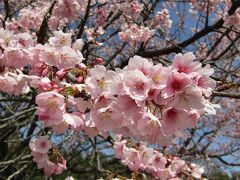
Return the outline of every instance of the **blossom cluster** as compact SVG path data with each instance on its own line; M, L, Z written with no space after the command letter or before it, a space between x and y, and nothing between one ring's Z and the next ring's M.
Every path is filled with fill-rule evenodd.
M224 19L225 21L225 25L227 26L231 26L235 27L236 30L239 30L240 28L240 9L237 9L235 13L234 14L230 16L226 16Z
M53 13L55 17L61 19L65 18L70 22L77 20L79 16L79 11L81 10L80 1L79 2L76 0L59 0L55 8Z
M64 169L65 171L66 167L66 161L62 156L59 151L59 150L52 146L52 142L45 136L41 136L31 141L29 145L31 150L31 154L34 158L33 159L37 164L38 169L44 169L44 171L45 175L50 176L53 174L61 174Z
M55 4L56 3L50 1L42 0L43 1L32 2L33 6L28 8L20 10L19 16L14 17L12 20L7 22L6 27L10 30L17 32L21 31L22 30L26 32L31 30L38 31L42 23L44 16L48 13L50 7L53 6L53 9L51 13L51 17L48 22L48 27L49 25L50 29L54 30L58 29L59 26L76 21L79 17L81 12L85 10L87 2L87 0L60 0ZM17 4L14 6L24 6L24 4L22 5Z
M214 71L208 66L202 67L201 62L194 62L195 56L190 52L185 54L177 54L174 59L172 66L164 67L161 64L155 65L150 61L144 58L137 56L131 58L128 65L122 69L116 69L116 71L108 70L103 65L98 65L89 70L85 83L90 94L93 100L93 106L90 112L91 119L99 130L103 132L108 131L135 137L140 140L148 141L150 143L167 144L178 132L190 127L194 127L201 114L208 113L215 113L214 107L206 98L210 96L212 90L215 86L215 81L209 77Z
M42 22L42 19L47 10L45 9L47 8L41 8L38 7L34 8L34 12L32 9L23 9L19 14L19 16L16 20L16 18L11 21L7 23L7 28L10 30L17 32L21 29L27 32L27 31L32 30L37 30L39 29Z
M160 26L161 30L165 32L169 32L167 31L171 28L172 24L172 20L170 18L169 12L167 8L165 7L163 7L161 11L157 12L157 13L154 17L152 21L152 23L158 25L156 26Z
M180 177L185 174L187 174L191 177L198 179L202 178L201 177L204 172L204 168L200 167L193 163L189 164L177 157L172 156L164 155L160 152L151 148L146 147L146 145L142 143L138 144L128 143L128 140L119 140L114 143L115 156L120 159L123 164L127 166L133 171L142 171L152 175L156 179L166 180L175 178Z
M189 20L180 3L176 1L156 2L133 0L52 0L30 1L11 0L0 2L0 36L0 91L12 95L19 95L34 92L31 101L36 107L36 113L42 132L46 127L52 135L70 135L77 139L81 136L89 138L99 135L108 141L111 135L120 134L123 140L115 140L114 145L116 157L133 171L143 171L158 179L169 179L184 176L191 176L200 179L204 169L194 164L189 164L177 157L168 155L158 149L149 148L153 144L161 145L167 147L176 137L187 138L181 131L195 126L202 115L207 114L215 114L217 105L211 103L209 99L212 91L216 85L215 81L210 77L213 73L213 69L197 60L195 56L205 61L215 57L221 50L225 50L230 40L236 38L240 25L240 9L238 8L232 16L227 13L232 5L231 0L210 0L206 2L190 0L190 5L186 5L192 15L198 14L200 19L198 27L201 28L203 22L201 18L206 16L206 27L212 24L212 18L217 19L223 18L224 22L223 26L206 38L197 38L196 45L200 44L194 55L190 52L184 54L180 53L168 61L170 65L166 67L161 64L156 64L151 60L138 56L129 57L134 54L149 54L165 48L173 53L175 44L181 44L181 37L175 38L187 29L189 25L185 26L184 20ZM45 135L32 140L30 144L31 154L39 169L43 169L45 175L49 176L62 173L66 168L66 161L58 150ZM111 71L107 67L114 61L119 59L128 61L128 65L121 69L111 66ZM219 38L223 39L210 53L209 44ZM179 24L175 23L173 27L180 31L169 31L173 24L171 17L179 20ZM232 29L228 36L221 38L225 28ZM231 126L239 130L239 122ZM209 125L210 120L205 120L204 125ZM154 60L161 56L154 56ZM167 59L173 55L168 54Z
M142 13L143 8L143 4L140 4L139 1L125 0L127 1L117 0L113 0L113 4L111 5L111 9L116 10L114 11L118 11L122 13L123 13L123 15L130 19L135 20L137 20L140 16L141 11Z
M105 136L109 133L114 133L121 134L125 137L133 137L139 140L159 144L168 144L178 133L178 132L195 125L201 114L208 113L215 113L214 106L207 99L211 94L212 88L215 88L215 81L210 78L213 71L209 66L202 67L200 62L194 61L195 57L192 53L180 54L176 55L171 66L165 68L160 64L154 65L153 62L139 56L135 56L129 59L129 64L122 69L107 70L105 66L98 64L103 62L102 58L95 59L91 66L87 66L82 63L84 59L81 52L83 45L83 40L79 39L72 43L72 34L59 31L54 31L53 36L48 39L48 42L43 45L37 44L35 36L27 33L20 33L16 34L6 30L0 29L0 45L2 49L0 56L0 63L2 68L0 77L1 91L16 95L29 92L31 87L38 89L40 93L36 96L37 112L38 116L44 127L51 127L56 134L60 134L65 132L69 129L78 132L84 131L84 133L91 137L101 134ZM45 153L46 158L50 145L46 152L40 152L34 148L33 144L40 143L36 140L30 146L32 151L38 153ZM44 169L46 175L60 172L60 170L48 171ZM37 155L35 159L41 169L42 159L37 161ZM56 149L52 148L51 153L56 153ZM24 69L29 67L28 71L23 74ZM43 141L47 144L47 140Z
M190 10L189 8L190 13L194 14L193 15L199 12L200 11L207 11L212 12L217 9L218 6L217 5L221 3L225 3L227 7L231 1L227 0L210 0L208 3L208 5L206 2L194 0L190 0L191 4L190 2Z
M124 24L126 25L122 26L122 30L123 31L119 32L119 36L122 41L134 43L132 42L146 42L153 36L154 32L154 30L152 30L148 27L140 26L140 27L136 24L130 24L132 25Z
M14 34L13 32L0 28L0 45L2 49L0 52L0 57L1 73L0 77L1 81L1 90L8 93L18 95L22 93L27 93L29 89L29 85L35 87L37 82L41 82L41 78L49 75L53 70L52 66L61 69L73 68L75 65L80 64L83 59L81 52L82 41L77 41L72 45L71 38L71 33L64 33L61 31L56 31L55 36L50 38L48 43L44 45L36 44L36 40L34 36L27 33L22 33ZM30 75L23 74L23 70L29 66L31 66L27 73ZM58 74L61 75L61 70Z
M26 76L20 71L18 71L17 70L18 74L10 72L7 72L1 75L0 76L0 91L10 94L17 95L29 93L30 89L26 80Z

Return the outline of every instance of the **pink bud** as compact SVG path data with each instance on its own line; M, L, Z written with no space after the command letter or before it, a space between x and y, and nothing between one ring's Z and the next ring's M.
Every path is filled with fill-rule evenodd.
M86 69L86 65L82 63L81 63L77 65L78 67L78 68L82 69Z
M64 77L68 72L63 69L62 69L58 71L57 71L56 75L57 75L59 79L60 77L60 79Z
M77 78L77 83L81 83L83 81L83 77L81 76Z
M44 76L46 76L48 73L48 68L46 68L48 67L44 68L41 75Z
M93 65L103 64L104 62L105 61L101 58L97 58L93 60Z

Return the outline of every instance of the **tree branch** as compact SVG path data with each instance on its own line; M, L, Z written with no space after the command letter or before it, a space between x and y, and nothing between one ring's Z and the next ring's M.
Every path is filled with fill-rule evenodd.
M230 166L240 166L240 163L230 163L225 160L221 157L217 156L213 156L209 155L211 156L207 156L211 158L215 158L222 162L224 164Z
M233 93L235 94L231 93L221 92L213 91L212 94L212 96L216 96L223 97L231 98L240 99L240 93Z
M78 29L79 27L79 30L77 36L76 40L77 39L81 38L81 37L84 30L85 25L89 15L90 11L91 0L88 0L88 2L84 18L79 25Z
M177 53L182 52L182 49L193 43L197 40L201 38L209 33L215 31L213 30L218 29L222 27L224 23L224 21L222 17L221 19L217 21L214 25L208 26L193 35L193 36L186 40L180 43L175 46L173 46L166 48L158 50L152 51L142 51L137 54L143 57L151 57L168 54L173 53ZM228 15L232 15L235 13L236 9L240 7L240 1L233 1L232 5L228 12Z
M50 16L51 18L52 11L54 7L54 6L56 3L56 1L54 1L46 14L47 15L45 15L39 30L37 34L37 42L43 44L44 44L45 38L47 34L48 28L48 23Z

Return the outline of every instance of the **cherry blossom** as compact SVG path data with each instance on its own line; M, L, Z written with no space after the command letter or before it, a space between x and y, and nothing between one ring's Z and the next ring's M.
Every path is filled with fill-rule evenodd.
M43 171L45 176L59 175L67 168L68 158L64 159L63 155L74 153L68 148L80 142L84 145L88 139L92 146L92 161L98 160L97 140L101 139L103 143L110 144L115 152L115 157L133 173L145 173L155 179L177 179L181 177L201 179L204 172L204 168L181 158L181 153L171 154L166 153L168 147L177 146L176 139L187 140L186 129L196 127L201 122L200 118L204 115L213 115L217 113L220 106L212 101L217 88L229 90L227 86L221 87L223 80L232 81L229 86L239 88L231 73L225 77L221 75L222 67L227 68L229 64L220 63L221 58L228 58L228 54L225 50L237 51L237 34L240 22L240 12L236 5L227 0L209 0L208 4L192 0L187 11L191 12L193 20L200 12L199 28L184 27L185 12L178 11L179 3L171 1L162 3L132 0L92 0L24 1L12 0L1 2L0 19L0 91L7 97L14 97L13 102L23 99L24 103L19 105L19 114L13 115L11 107L6 106L9 112L5 119L13 119L19 122L20 131L33 132L32 136L26 135L30 140L29 147L37 168ZM21 113L30 116L34 113L34 126L22 126ZM180 31L189 31L190 37L179 37L176 27ZM71 140L71 144L57 144L58 137L67 142ZM231 72L237 71L238 67L234 63ZM102 170L100 162L98 162L98 172ZM104 170L109 177L116 176ZM238 53L233 55L231 58L237 58ZM32 106L26 107L29 100ZM212 65L214 65L216 76L213 76L214 70ZM214 45L209 47L208 40ZM68 151L61 154L65 147ZM202 17L205 17L203 26ZM172 21L177 18L179 22ZM70 175L67 179L73 179ZM4 128L9 126L0 126Z
M37 112L39 116L40 119L44 122L46 126L57 125L61 123L63 119L64 109L64 96L55 92L46 92L39 94L36 98L36 104L38 105L38 109Z
M43 169L46 176L50 176L53 174L61 174L66 168L66 161L61 155L59 152L59 150L52 147L52 144L50 140L45 136L40 136L40 137L30 142L30 147L32 156L34 156L34 161L37 163L38 169Z

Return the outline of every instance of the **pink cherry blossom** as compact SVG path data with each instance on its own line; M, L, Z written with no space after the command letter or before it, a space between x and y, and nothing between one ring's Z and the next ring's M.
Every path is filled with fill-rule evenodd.
M72 48L68 47L64 46L66 47L61 48L60 53L60 61L58 61L57 66L60 69L73 68L77 65L81 63L83 59L83 57L78 55Z
M147 42L151 37L154 33L154 31L147 27L141 26L140 27L135 24L131 24L130 26L126 24L125 24L122 29L123 29L120 33L119 31L119 35L122 41L127 41L133 43L136 41L139 42Z
M125 159L121 162L126 165L132 170L137 170L139 169L141 160L140 161L140 156L139 152L136 149L132 148L128 148L130 149L126 150L125 155Z
M120 97L119 95L116 101L117 107L119 110L119 111L124 113L124 115L134 117L132 118L137 119L141 117L143 113L143 109L137 105L137 103L128 95L121 95Z
M56 49L55 47L46 47L48 46L44 47L44 50L40 52L40 57L41 61L42 61L47 64L53 66L57 66L58 62L60 58L60 54L59 53Z
M115 142L113 148L114 146L115 152L116 157L120 159L124 158L124 154L126 150L126 145L127 141L125 140L121 141L119 141Z
M191 174L194 178L199 179L201 178L203 173L204 173L204 171L203 167L200 167L193 163L191 163L190 166L191 170L192 168L192 173Z
M54 8L54 12L55 16L62 18L66 18L70 21L73 21L77 19L78 18L78 14L80 10L80 6L78 2L79 1L73 0L60 0L57 5L55 9Z
M156 168L156 170L160 169L164 169L166 164L167 164L167 161L165 157L163 157L163 155L161 153L155 152L155 156L152 162L151 162L154 168Z
M33 38L30 34L26 33L21 33L13 35L11 39L8 44L11 47L26 48L27 48L31 47L35 45L33 39Z
M148 95L148 93L151 87L152 83L152 81L144 75L141 71L137 70L132 70L134 71L129 71L127 74L129 75L124 77L124 88L127 94L131 96L130 97L138 101L142 101L146 99Z
M69 126L69 124L65 121L63 121L55 125L52 125L52 130L53 128L54 133L59 134L65 133L67 130Z
M0 45L4 48L5 48L9 45L8 44L12 37L14 33L12 31L6 30L2 28L0 28Z
M30 144L30 146L29 144L31 150L36 152L39 153L47 153L52 147L51 141L49 141L47 137L43 136L41 136L37 139L33 140Z
M31 150L32 150L31 154L34 158L33 159L34 162L38 163L38 167L39 169L43 167L44 167L44 163L48 160L48 156L47 153L40 153L35 151L31 149L32 144L30 144L35 142L30 142L30 143L29 145Z
M90 100L84 100L84 99L80 97L78 98L74 98L73 103L76 107L79 112L86 113L84 112L88 109L86 108L91 108L91 104Z
M151 72L153 67L153 63L147 59L143 58L139 56L135 56L131 58L130 57L128 64L129 65L124 68L124 70L128 71L133 70L138 70L142 72L145 76L148 76Z
M74 128L76 128L80 126L83 126L84 124L84 118L85 118L84 114L76 112L74 113L65 113L63 116L65 122Z
M200 92L199 88L193 87L188 87L182 92L177 93L175 97L174 98L173 103L172 101L171 106L175 106L173 107L180 109L184 109L188 111L192 109L196 109L199 110L204 108L205 107L204 102L201 91Z
M165 7L164 7L160 10L162 11L157 12L157 13L154 18L153 21L153 23L160 27L161 27L161 28L165 33L171 28L172 24L172 20L170 18L169 12L167 8Z
M7 72L2 75L0 75L0 86L1 84L0 90L4 92L6 92L10 94L17 95L28 93L30 90L30 89L26 80L26 78L22 73L21 71L18 71L19 74L8 72Z
M181 73L173 72L169 77L167 80L166 88L164 89L163 89L162 93L165 98L168 97L172 96L178 92L182 90L191 84L191 79L185 74Z
M201 126L208 127L211 123L210 119L199 122L201 117L206 114L210 115L218 113L215 96L238 96L234 92L237 86L238 57L237 46L238 34L240 26L240 11L237 3L230 0L211 0L207 3L191 0L186 12L179 2L168 1L110 0L43 0L39 1L17 0L5 0L0 2L0 82L2 118L0 129L5 129L19 127L20 133L14 133L24 138L32 137L29 145L33 159L36 165L46 176L58 175L67 169L67 164L71 165L75 164L72 159L67 163L60 151L64 151L67 156L76 154L79 149L83 154L83 159L92 159L87 165L96 162L98 172L106 172L109 177L115 174L102 169L101 164L102 155L109 155L101 146L110 146L114 151L116 156L123 165L127 166L129 171L135 171L132 176L143 174L155 179L167 180L188 179L201 179L204 172L203 168L180 158L190 160L196 146L186 142L194 136L185 129ZM238 131L237 124L231 124L231 128L221 129L234 136ZM12 166L16 171L22 166L11 163L11 157L6 155L6 166ZM28 163L28 159L13 154L14 161L19 160L24 164ZM79 170L77 166L57 178L69 176L71 172ZM26 124L28 117L31 121L31 126ZM220 113L223 119L227 119L227 115ZM196 23L185 23L186 19ZM231 113L239 117L232 108ZM186 52L187 48L194 52ZM216 69L216 74L210 65ZM186 149L181 144L188 145ZM91 145L85 150L84 146ZM210 143L212 138L207 137ZM226 151L226 145L222 145Z
M66 166L66 160L61 156L56 148L52 147L52 143L50 142L46 136L40 136L40 137L31 141L29 145L32 152L31 153L32 156L34 156L34 159L33 159L37 164L38 169L43 169L46 176L50 176L53 174L61 174L63 170L67 169ZM52 149L51 153L50 150L50 149Z
M169 75L170 71L171 70L167 67L162 67L162 65L160 64L153 66L150 71L151 72L150 76L153 82L154 86L154 88L159 89L161 89L165 87L166 85L167 79Z
M101 130L106 131L113 130L118 127L114 125L121 124L123 119L123 114L116 108L113 107L116 106L114 102L114 99L105 98L104 96L101 96L97 101L95 104L91 113L91 117L94 122L100 131Z
M55 47L56 47L60 48L66 46L70 47L71 45L72 40L71 39L71 33L64 33L61 31L54 31L54 36L49 39L49 44Z
M63 116L65 108L64 105L64 96L63 96L58 93L54 92L50 91L52 92L48 92L40 93L36 98L36 103L38 106L37 112L39 116L39 118L43 121L46 126L56 125L60 124L63 120Z
M194 58L195 60L195 55L194 57L193 53L189 52L190 53L182 54L180 53L175 56L172 67L177 70L180 73L184 73L189 74L194 77L197 73L198 75L198 71L201 70L201 63L197 62L193 62Z
M216 87L216 83L212 78L211 80L210 75L212 75L214 71L213 72L213 68L212 70L209 65L206 65L205 67L200 70L202 71L200 71L198 76L196 76L196 78L194 80L197 86L202 90L203 94L207 96L207 97L211 95L211 91Z
M6 66L10 67L21 68L28 64L28 63L30 59L28 52L22 49L17 48L13 48L9 47L5 49L4 52L3 62Z
M123 81L124 81L123 77L124 79L124 71L120 69L117 68L115 71L108 71L108 77L107 75L106 80L108 92L109 95L115 95L120 94L124 92L123 85L124 87Z
M175 108L168 108L170 109L166 109L163 113L163 121L162 123L163 127L163 131L167 134L172 134L179 130L183 129L186 125L187 119L187 112L183 110L179 110Z
M89 71L89 75L86 80L85 83L86 83L91 95L94 97L96 97L102 93L106 88L106 79L105 81L107 71L105 67L101 65L98 65Z

